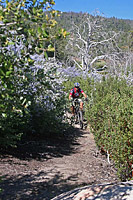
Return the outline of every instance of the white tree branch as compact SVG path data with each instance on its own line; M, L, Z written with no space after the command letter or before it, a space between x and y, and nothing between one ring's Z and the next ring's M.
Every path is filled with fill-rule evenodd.
M82 68L74 58L73 61L74 61L77 66L78 64L78 66L82 71Z
M96 60L103 59L108 57L108 55L100 55L102 56L98 56L93 59L90 63L90 66L92 66L92 65Z
M113 40L113 37L114 39L117 34L115 34L110 38L97 42L92 42L89 46L90 49L93 45L93 47L99 45L99 44L103 44L108 42L112 40Z

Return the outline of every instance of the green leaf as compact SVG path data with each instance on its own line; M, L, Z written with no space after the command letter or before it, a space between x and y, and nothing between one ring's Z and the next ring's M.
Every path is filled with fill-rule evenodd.
M2 117L6 118L7 117L6 113L2 113Z
M46 52L44 52L44 55L47 60L48 58L48 56Z
M35 47L35 50L38 54L39 52L39 48L37 47Z
M38 33L40 33L41 35L42 31L41 27L38 27Z
M5 76L5 74L3 70L1 68L0 70L0 76Z
M11 71L7 71L6 73L6 77L10 77L8 76L13 72Z
M33 9L33 14L36 14L36 10L34 6Z
M50 44L48 47L47 51L52 52L56 51L55 50L55 48Z
M25 104L27 99L25 98L22 103L23 106Z
M44 37L48 37L48 33L44 30L43 31L43 35Z

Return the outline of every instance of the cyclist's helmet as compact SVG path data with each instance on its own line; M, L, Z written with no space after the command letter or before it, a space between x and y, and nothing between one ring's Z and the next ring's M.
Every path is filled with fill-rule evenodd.
M79 89L80 85L79 83L75 83L74 85L77 89L78 87Z

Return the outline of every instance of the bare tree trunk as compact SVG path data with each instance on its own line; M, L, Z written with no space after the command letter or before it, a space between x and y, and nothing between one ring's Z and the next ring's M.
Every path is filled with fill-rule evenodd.
M67 46L67 50L72 56L73 54L72 58L74 62L80 69L85 70L90 70L94 68L95 70L94 63L97 61L102 59L106 60L110 60L110 63L114 62L113 63L113 68L115 73L118 64L119 66L122 61L123 57L121 55L123 54L122 50L118 47L117 42L118 38L121 33L117 33L114 31L107 31L107 29L104 22L104 18L100 16L92 16L86 13L83 18L79 26L73 23L72 30L70 30L71 35Z

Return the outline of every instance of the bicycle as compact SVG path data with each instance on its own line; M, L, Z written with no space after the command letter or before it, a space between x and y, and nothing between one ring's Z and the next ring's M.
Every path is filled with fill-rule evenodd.
M79 123L81 129L83 129L84 126L83 119L84 121L83 116L83 112L80 108L80 101L78 99L74 99L73 101L74 111L75 117L75 121Z

